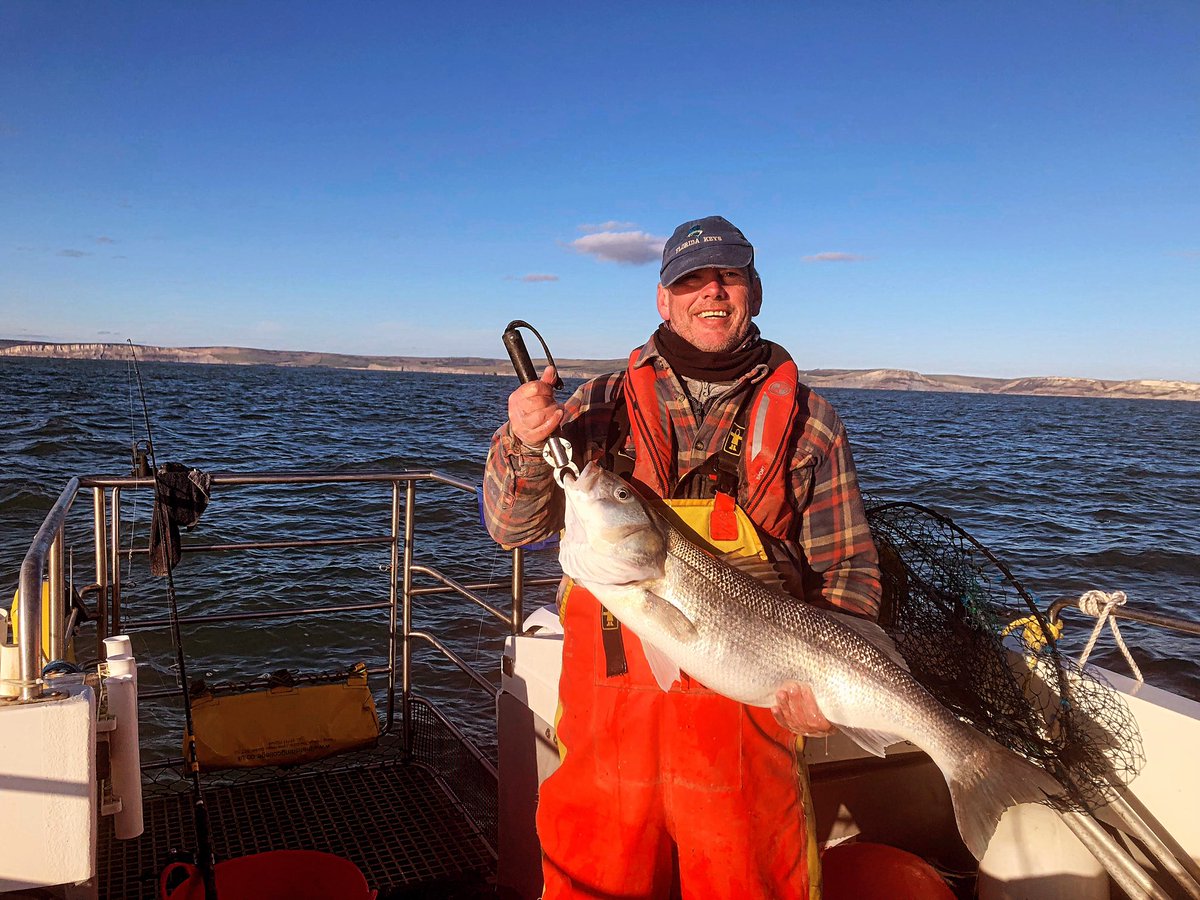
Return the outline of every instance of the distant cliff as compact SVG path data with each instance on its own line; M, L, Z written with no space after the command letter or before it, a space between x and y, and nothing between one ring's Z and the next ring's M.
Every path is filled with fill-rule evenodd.
M1155 399L1200 401L1200 383L1166 380L1128 380L1124 381L1058 377L1030 377L1015 379L1004 379L938 374L926 375L913 371L889 369L867 370L815 370L803 373L803 381L815 387L827 387L896 390L1059 396L1109 397L1128 399Z
M1033 395L1098 397L1200 401L1200 383L1160 380L1136 380L1120 381L1058 377L1037 377L1002 379L956 375L924 374L908 370L886 369L857 370L823 369L800 372L802 381L815 387ZM510 376L513 368L507 359L475 357L432 357L366 356L299 351L282 351L232 347L163 347L136 345L138 361L298 367L313 366L390 371L411 371L450 374ZM0 339L0 357L129 360L130 346L122 343L25 343ZM613 371L625 365L624 359L593 360L559 359L559 368L563 376L582 378Z

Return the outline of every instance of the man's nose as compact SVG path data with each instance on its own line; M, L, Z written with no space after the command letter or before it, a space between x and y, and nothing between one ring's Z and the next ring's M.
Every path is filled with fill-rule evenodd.
M724 284L719 272L708 279L701 289L702 295L715 298L723 298L727 296Z

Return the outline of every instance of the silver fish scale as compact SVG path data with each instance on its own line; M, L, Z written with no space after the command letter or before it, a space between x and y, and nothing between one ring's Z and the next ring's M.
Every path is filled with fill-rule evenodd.
M565 571L586 587L643 642L656 678L666 689L680 669L726 697L755 706L773 707L777 690L790 680L809 684L824 715L867 749L880 753L893 738L907 739L927 752L946 777L960 830L973 855L981 859L1004 808L1018 802L1037 802L1062 790L1042 770L968 726L933 698L882 646L887 638L867 624L861 634L854 623L775 591L696 546L657 515L613 475L590 463L575 482L565 485L570 511L560 557Z
M960 733L961 722L926 692L907 672L864 637L825 612L767 587L748 575L719 561L671 527L668 532L668 559L663 581L669 599L697 628L698 638L681 667L715 690L756 705L772 705L774 692L783 681L796 680L811 684L825 713L832 721L891 732L907 739L919 734L927 750L932 727L944 739ZM820 689L832 679L837 682L836 691L824 692ZM754 654L744 652L748 646L757 648ZM854 710L849 719L842 710Z

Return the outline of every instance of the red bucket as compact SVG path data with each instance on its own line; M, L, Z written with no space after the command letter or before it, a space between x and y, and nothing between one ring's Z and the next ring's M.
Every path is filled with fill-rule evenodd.
M336 855L315 851L288 850L266 852L222 861L215 866L216 884L219 900L374 900L376 892L369 889L362 872L350 861ZM167 866L160 875L159 890L161 900L204 900L204 885L202 875L194 864L176 862ZM168 892L167 883L177 878L186 873L186 879Z
M935 900L955 900L955 895L934 868L918 856L888 845L872 843L846 843L829 848L821 855L824 900Z

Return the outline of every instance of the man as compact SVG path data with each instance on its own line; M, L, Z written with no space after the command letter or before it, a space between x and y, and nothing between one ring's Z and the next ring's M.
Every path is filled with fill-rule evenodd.
M645 496L663 498L674 514L717 550L772 560L789 592L804 601L872 618L877 614L880 594L877 554L866 523L844 427L828 403L797 381L797 368L783 349L762 339L752 320L760 311L762 292L750 241L727 220L714 216L681 224L664 247L656 304L663 323L646 344L631 354L627 370L588 381L562 406L554 401L552 369L514 391L508 401L509 420L494 436L485 477L485 509L490 531L499 543L516 547L561 529L564 499L539 448L557 430L572 443L578 463L594 459L622 475ZM581 587L568 584L560 600L565 632L558 729L562 766L542 785L538 813L547 897L668 897L677 877L684 897L819 897L820 881L805 772L796 734L827 734L831 729L806 685L793 684L779 692L774 711L746 707L713 693L683 674L668 693L657 687L638 642Z

